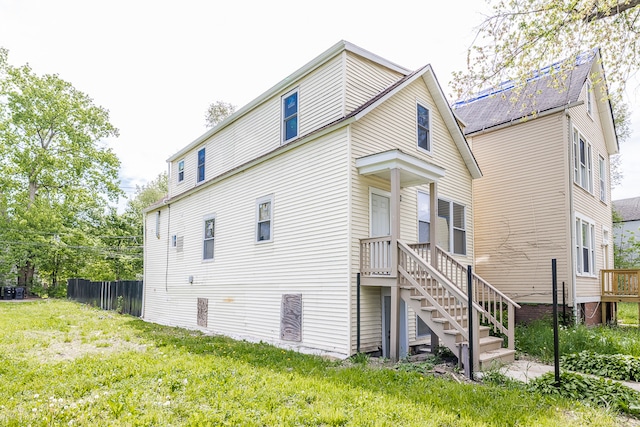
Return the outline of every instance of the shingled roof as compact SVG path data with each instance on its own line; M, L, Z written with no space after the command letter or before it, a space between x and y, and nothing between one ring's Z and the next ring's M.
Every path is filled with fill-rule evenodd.
M465 134L470 134L522 119L533 114L538 114L571 104L577 101L583 86L589 75L593 63L596 59L596 51L592 51L578 57L575 67L567 75L565 81L559 81L561 76L553 72L560 69L562 62L554 64L539 71L535 77L527 81L525 88L517 88L514 82L510 81L502 84L500 88L494 88L483 91L471 98L454 103L452 107L457 115L466 125L464 129ZM513 101L514 96L518 101Z
M622 218L623 222L640 220L640 197L636 197L634 198L630 198L612 201L615 210L619 213Z

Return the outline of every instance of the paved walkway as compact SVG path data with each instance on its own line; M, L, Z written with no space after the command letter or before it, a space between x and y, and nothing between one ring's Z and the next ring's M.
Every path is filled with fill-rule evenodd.
M509 377L526 383L530 380L534 379L548 372L554 372L554 366L528 360L516 360L516 361L503 367L500 371L504 374ZM640 391L640 383L628 381L617 381L635 390Z

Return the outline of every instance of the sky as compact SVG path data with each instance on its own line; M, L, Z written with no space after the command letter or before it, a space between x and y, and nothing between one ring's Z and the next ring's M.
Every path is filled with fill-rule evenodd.
M446 95L452 94L449 84L452 72L465 70L467 49L488 6L481 0L459 0L455 2L412 0L396 3L353 0L327 0L320 2L273 0L202 1L196 0L167 1L163 0L0 0L0 46L9 50L9 62L15 66L28 63L37 74L56 74L93 98L95 103L109 110L111 123L119 129L121 136L105 141L121 159L121 187L131 197L137 185L143 185L167 169L166 159L205 132L205 112L211 101L222 100L242 107L339 41L346 40L409 69L431 64ZM640 196L640 78L629 85L627 101L632 108L632 137L621 145L623 182L612 190L613 200Z

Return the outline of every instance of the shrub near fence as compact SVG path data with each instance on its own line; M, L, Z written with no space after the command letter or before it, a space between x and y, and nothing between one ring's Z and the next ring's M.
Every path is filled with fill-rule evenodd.
M67 286L67 298L76 301L98 307L104 310L117 310L122 313L132 315L137 317L141 316L142 306L142 297L143 281L137 281L94 282L83 279L68 279Z

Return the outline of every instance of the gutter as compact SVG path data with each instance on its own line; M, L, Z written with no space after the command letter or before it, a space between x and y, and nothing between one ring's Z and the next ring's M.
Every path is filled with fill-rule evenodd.
M574 317L574 323L578 323L577 283L576 260L577 255L575 250L577 237L575 234L575 224L573 176L574 165L573 167L573 157L572 124L571 117L568 112L569 105L566 107L565 114L567 119L566 123L568 124L567 134L568 142L567 146L568 156L568 169L569 173L568 180L568 189L570 213L569 217L570 241L570 261L571 293Z

